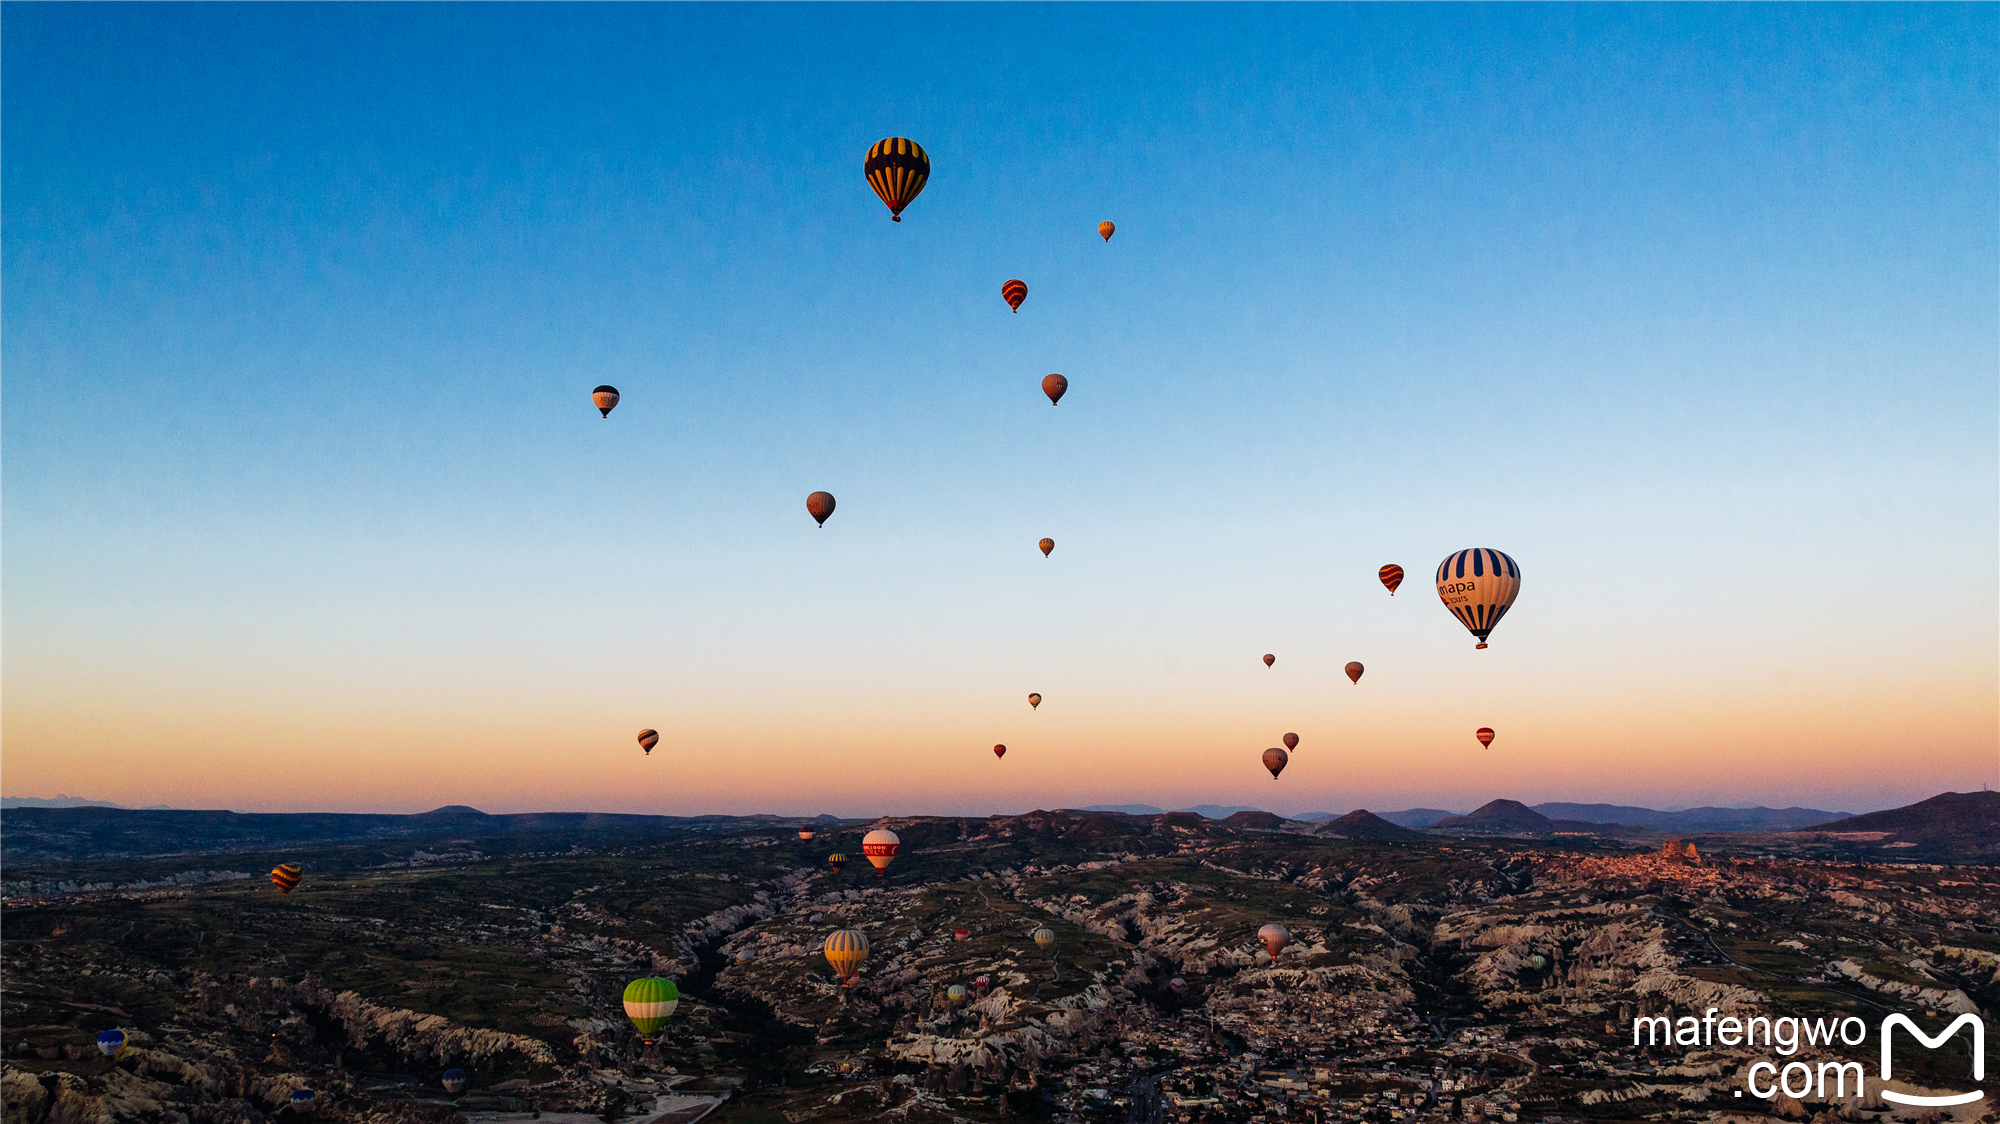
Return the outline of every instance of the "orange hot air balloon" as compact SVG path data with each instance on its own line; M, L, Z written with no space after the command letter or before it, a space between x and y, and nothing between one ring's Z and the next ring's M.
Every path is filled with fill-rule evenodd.
M900 847L899 837L892 831L885 829L877 829L865 834L863 841L863 854L877 869L878 877L885 877L887 868L896 856Z
M992 748L997 758L1003 758L1008 748L1003 744L997 744Z
M1281 748L1273 747L1265 751L1262 755L1262 763L1271 773L1274 780L1278 779L1279 775L1286 766L1289 759L1287 752Z
M1475 735L1478 741L1485 747L1489 747L1495 738L1495 732L1492 728L1482 727L1476 731Z
M809 842L814 838L815 832L811 827L805 827L798 830L798 837L803 841Z
M1266 653L1262 658L1265 665L1268 668L1273 666L1275 661L1275 654Z
M1051 554L1055 544L1052 538L1045 537L1040 540L1038 546L1046 558Z
M286 863L278 866L271 871L270 878L282 895L288 895L300 882L302 875L302 869L298 864Z
M1005 282L1002 289L1003 298L1016 314L1027 296L1028 290L1025 282L1018 279L1012 279Z
M1100 223L1098 227L1098 232L1107 243L1115 231L1115 226L1113 222L1107 220Z
M619 403L620 395L616 388L607 384L597 386L592 393L593 404L600 409L602 416L606 418L611 411Z
M645 753L649 755L652 748L656 746L660 740L658 732L649 728L638 733L637 740Z
M1068 389L1068 381L1065 376L1055 373L1051 373L1043 379L1041 385L1045 394L1050 400L1052 404L1058 404Z
M1282 740L1287 750L1295 750L1299 742L1299 736L1295 733L1289 732L1283 735Z
M927 154L921 146L905 138L892 137L883 139L870 148L864 166L865 175L872 188L892 212L892 220L899 222L901 211L922 192L932 168Z
M869 954L869 945L865 934L855 928L830 933L823 944L823 954L845 986L853 987L857 976L859 967Z
M1345 672L1352 682L1357 684L1365 670L1364 665L1357 661L1351 661L1345 665Z
M822 528L827 519L835 510L836 502L833 494L823 491L815 491L808 496L806 504L808 511Z
M1269 923L1259 928L1257 936L1266 951L1274 960L1291 940L1291 934L1287 928L1277 923Z
M1038 693L1032 693L1027 697L1032 709L1038 708L1039 704L1042 700L1042 696Z
M1400 565L1392 564L1386 564L1379 569L1378 575L1381 582L1393 596L1404 578L1404 570Z

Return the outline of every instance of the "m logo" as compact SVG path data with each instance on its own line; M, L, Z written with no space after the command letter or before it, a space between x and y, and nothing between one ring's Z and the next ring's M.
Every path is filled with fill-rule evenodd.
M1971 1013L1963 1014L1935 1037L1927 1035L1905 1015L1897 1013L1888 1016L1881 1025L1881 1080L1886 1083L1891 1079L1891 1030L1899 1025L1905 1028L1927 1048L1935 1049L1943 1045L1961 1026L1972 1027L1972 1078L1976 1083L1984 1081L1984 1028L1982 1019ZM1904 1094L1885 1089L1880 1092L1883 1099L1902 1105L1936 1107L1966 1104L1983 1099L1983 1089L1961 1094L1933 1097Z

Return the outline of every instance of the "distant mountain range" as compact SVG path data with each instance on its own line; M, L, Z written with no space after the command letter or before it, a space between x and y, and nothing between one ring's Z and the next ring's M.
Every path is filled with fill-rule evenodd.
M0 797L0 811L22 808L64 808L91 807L121 809L127 807L116 803L89 800L58 793L54 798L20 797ZM166 804L145 807L141 810L170 810Z
M1085 811L1112 812L1138 816L1152 816L1166 814L1169 810L1146 804L1108 804L1088 806L1076 810ZM1239 812L1262 811L1248 806L1224 806L1209 804L1203 804L1190 807L1175 809L1170 811L1195 813L1210 819L1225 819Z
M1886 833L1879 843L1882 849L1914 848L1946 857L1968 857L1991 853L2000 831L2000 792L1985 791L1974 793L1946 793L1906 807L1844 818L1836 822L1822 825L1815 831L1796 831L1791 834L1807 836L1823 834L1838 838L1857 833Z

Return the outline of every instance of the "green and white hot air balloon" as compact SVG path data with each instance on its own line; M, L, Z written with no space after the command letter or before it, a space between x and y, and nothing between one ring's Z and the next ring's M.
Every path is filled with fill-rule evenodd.
M623 999L625 1012L648 1045L652 1044L656 1033L668 1020L677 1007L680 997L676 983L670 979L659 977L646 977L631 981L624 990Z

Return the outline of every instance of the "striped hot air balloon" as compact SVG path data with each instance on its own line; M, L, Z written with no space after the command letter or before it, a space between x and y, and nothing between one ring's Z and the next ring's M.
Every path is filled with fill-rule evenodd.
M802 827L798 832L799 839L803 841L810 842L814 837L815 833L813 828L809 827Z
M1403 579L1404 571L1400 565L1388 564L1380 568L1378 575L1381 582L1393 596Z
M843 853L833 853L828 856L828 861L830 866L834 873L838 874L842 872L849 858Z
M1437 569L1436 587L1442 602L1478 640L1475 648L1486 649L1488 635L1513 604L1520 588L1520 571L1513 559L1504 553L1486 548L1471 548L1449 555Z
M1051 929L1045 926L1036 928L1032 933L1031 937L1038 947L1044 949L1051 949L1057 941L1057 934Z
M977 997L981 999L985 998L990 987L990 978L985 975L977 976L974 982L974 986Z
M891 211L893 220L899 222L901 212L925 187L931 168L927 153L919 144L905 138L891 137L879 141L869 149L864 168L869 184Z
M963 1002L967 994L966 988L959 984L953 984L946 989L946 999L949 1004L955 1005Z
M1003 284L1002 292L1003 298L1017 314L1029 291L1024 281L1017 279L1010 279Z
M652 748L656 746L660 740L658 732L649 728L638 732L637 740L645 754L649 755Z
M858 977L858 969L869 953L869 945L866 936L859 929L844 929L829 934L823 945L823 954L845 986L852 987Z
M662 977L643 977L629 982L623 993L623 1003L625 1011L646 1044L651 1045L659 1028L667 1022L677 1007L680 997L677 985L673 980Z
M1051 554L1055 544L1052 538L1043 537L1038 544L1039 548L1046 558Z
M270 875L271 881L283 895L287 895L299 885L302 875L302 868L297 864L288 863L280 865L272 870Z

